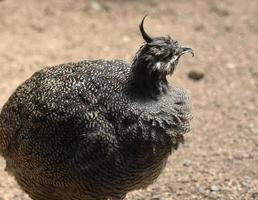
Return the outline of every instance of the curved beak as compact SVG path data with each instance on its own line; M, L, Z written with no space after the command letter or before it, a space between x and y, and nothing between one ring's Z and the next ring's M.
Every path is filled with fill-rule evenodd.
M180 56L186 53L191 53L193 58L194 54L194 53L192 49L187 47L180 47L180 49L179 53L180 51L179 56Z

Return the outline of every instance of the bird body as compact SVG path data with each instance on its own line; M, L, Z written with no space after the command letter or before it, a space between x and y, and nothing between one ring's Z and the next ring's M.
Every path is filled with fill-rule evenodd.
M168 85L164 76L155 75L157 67L145 70L139 69L150 64L152 49L146 49L145 43L136 55L132 64L119 60L105 61L107 60L84 61L59 65L45 68L39 71L17 88L2 109L0 116L0 153L5 158L7 171L13 175L23 190L34 200L90 200L123 199L128 191L146 187L158 177L165 165L169 155L184 139L184 133L189 132L191 115L189 99L182 89ZM160 69L164 65L160 59Z

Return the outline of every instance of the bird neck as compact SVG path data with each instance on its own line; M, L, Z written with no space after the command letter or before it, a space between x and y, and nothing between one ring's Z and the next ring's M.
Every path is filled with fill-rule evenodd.
M167 90L168 86L168 82L165 75L161 74L157 71L153 71L153 65L156 63L152 61L154 60L148 60L143 57L139 56L133 61L130 76L130 91L135 95L149 98L156 99L163 94L165 94Z

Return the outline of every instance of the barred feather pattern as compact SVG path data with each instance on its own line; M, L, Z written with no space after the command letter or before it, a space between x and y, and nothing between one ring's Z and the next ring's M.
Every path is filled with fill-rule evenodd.
M0 153L6 160L6 170L13 175L23 190L34 200L92 200L123 199L128 191L146 187L158 177L165 165L168 157L173 150L177 149L179 144L183 142L185 133L189 131L191 116L189 99L182 89L169 86L167 93L162 95L157 100L132 96L128 90L130 82L131 65L121 60L96 60L94 61L83 61L76 63L71 63L45 68L37 72L16 90L2 109L0 116Z

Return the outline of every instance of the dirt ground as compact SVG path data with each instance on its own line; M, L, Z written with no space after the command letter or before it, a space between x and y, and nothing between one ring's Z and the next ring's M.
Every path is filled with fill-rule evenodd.
M180 147L178 151L172 154L166 167L159 179L145 190L137 191L128 194L128 200L177 200L200 199L245 200L258 199L258 55L258 0L191 0L106 0L100 1L74 0L0 0L0 106L2 106L14 89L34 72L44 66L88 59L104 58L109 59L118 58L130 61L142 42L138 28L141 19L147 12L146 28L147 32L154 36L168 34L182 43L192 47L195 51L195 57L185 56L181 61L176 72L171 78L171 84L176 84L186 89L191 96L192 100L194 118L191 133L187 135L185 144ZM0 158L0 200L25 200L29 199L19 188L13 179L4 172L5 161ZM190 71L195 71L204 75L199 81L189 78Z

